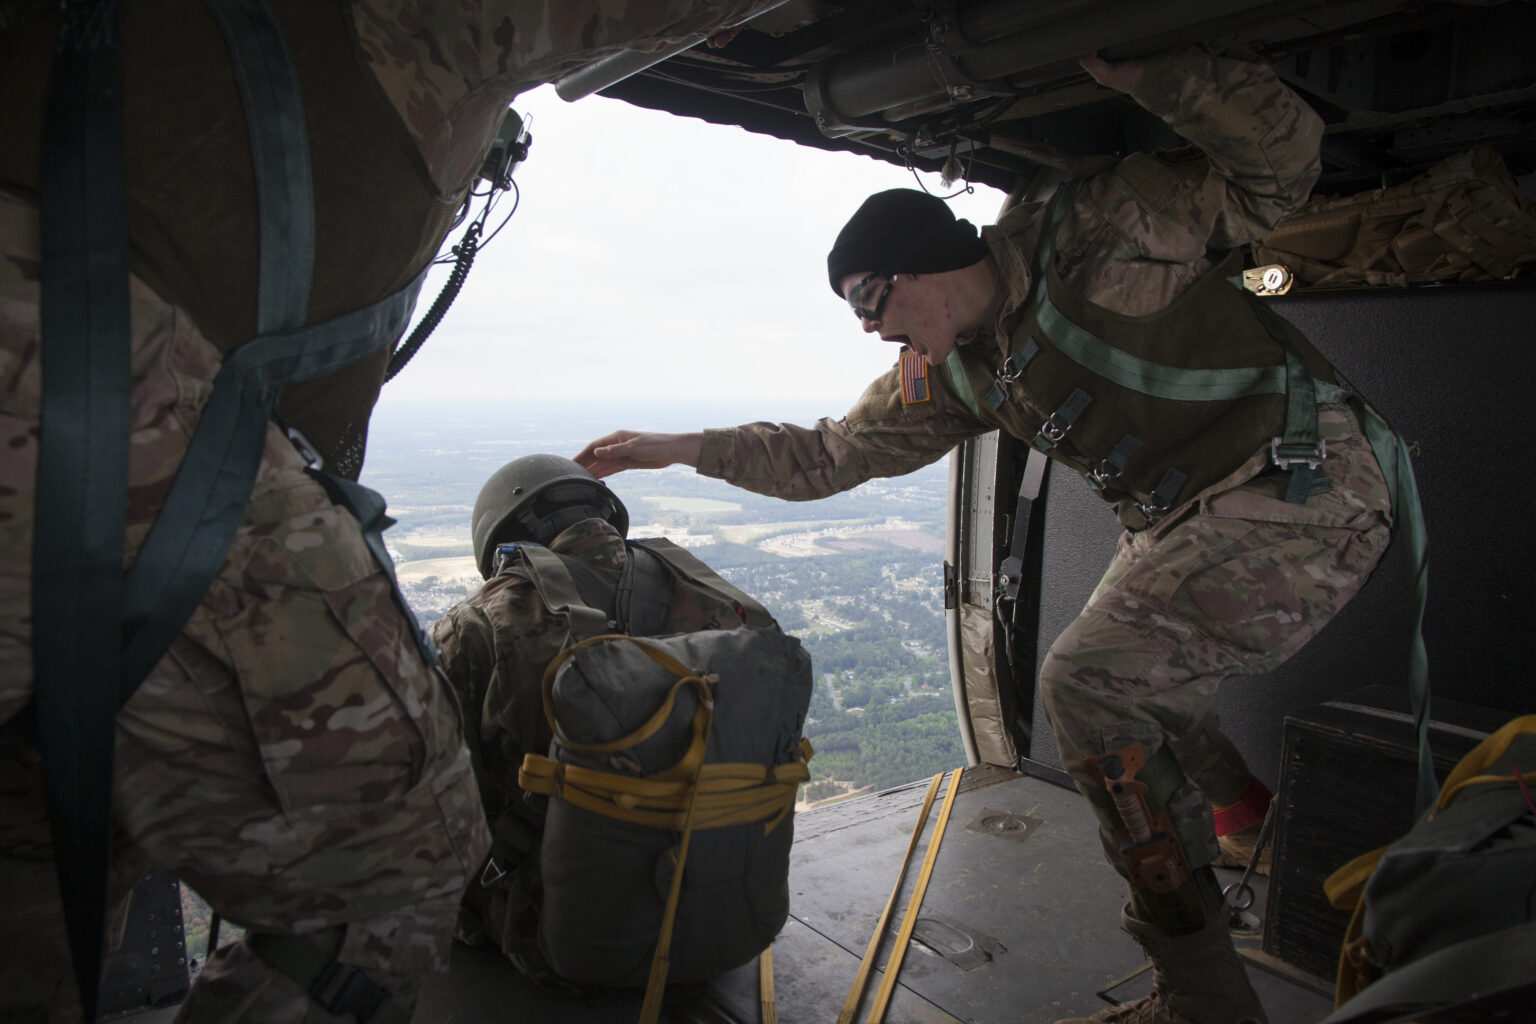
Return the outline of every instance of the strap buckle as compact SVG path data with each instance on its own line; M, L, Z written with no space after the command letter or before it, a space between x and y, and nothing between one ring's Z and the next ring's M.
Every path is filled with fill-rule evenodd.
M1102 492L1121 476L1121 467L1115 465L1106 457L1100 460L1086 473L1086 480L1095 491Z
M479 883L482 888L490 888L507 877L508 873L497 862L494 856L488 856L487 861L480 875Z
M1148 527L1153 525L1171 510L1171 505L1151 501L1145 502L1137 501L1134 506L1146 521Z
M1049 453L1061 442L1093 400L1091 395L1081 389L1075 389L1071 395L1053 412L1045 419L1031 443L1032 447L1044 453Z
M1016 556L1008 556L999 564L994 582L994 610L1000 613L1004 604L1011 606L1017 599L1022 582L1023 566L1023 558Z
M333 961L325 965L309 988L309 996L329 1013L339 1016L352 1016L362 1024L367 1024L389 998L389 992L376 982L361 968Z
M1064 424L1058 423L1054 413L1044 421L1037 435L1037 447L1053 448L1063 440L1070 429L1070 424Z
M1320 439L1316 445L1284 443L1280 436L1276 436L1271 439L1270 450L1270 460L1273 465L1283 470L1288 470L1303 465L1312 470L1318 469L1327 457L1326 439Z
M285 427L285 434L305 463L308 469L317 472L323 470L325 464L323 458L316 448L303 432L294 427Z
M1023 347L1019 353L1010 353L996 370L994 376L998 383L1004 385L1011 385L1023 377L1028 364L1038 352L1038 346L1031 340Z

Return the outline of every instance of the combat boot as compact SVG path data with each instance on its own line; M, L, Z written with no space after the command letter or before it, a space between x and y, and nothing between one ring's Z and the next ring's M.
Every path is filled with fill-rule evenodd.
M1063 1019L1055 1024L1267 1024L1267 1018L1229 937L1224 914L1211 912L1201 930L1185 935L1170 935L1153 924L1135 917L1129 903L1122 912L1122 927L1143 947L1154 965L1153 991L1141 999L1104 1009L1091 1016Z
M1257 824L1249 828L1227 835L1217 835L1219 854L1213 864L1218 867L1226 868L1245 869L1252 855L1261 831L1261 826ZM1255 875L1267 877L1271 872L1273 843L1267 844L1260 857L1254 871Z
M1263 783L1255 778L1250 778L1245 789L1238 800L1229 805L1213 807L1213 819L1220 853L1214 864L1219 867L1245 869L1259 839L1273 795ZM1271 864L1272 844L1266 846L1255 870L1258 875L1269 876Z

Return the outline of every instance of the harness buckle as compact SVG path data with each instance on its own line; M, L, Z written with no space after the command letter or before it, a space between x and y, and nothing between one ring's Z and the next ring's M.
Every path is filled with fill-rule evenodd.
M1275 467L1286 470L1303 465L1312 470L1318 469L1327 457L1326 439L1320 439L1316 445L1283 443L1281 436L1276 436L1271 439L1270 450L1270 461Z
M1086 474L1086 478L1091 487L1098 492L1102 492L1121 476L1121 468L1113 464L1109 458L1099 460Z
M489 888L507 877L508 873L497 862L493 856L489 856L479 878L479 884L484 888Z
M305 461L307 469L318 472L324 468L324 460L318 450L302 432L296 428L291 426L285 428L285 434L300 456Z
M994 372L994 378L1000 385L1011 385L1023 377L1026 366L1011 353Z
M1146 521L1148 527L1153 525L1171 510L1171 506L1154 502L1147 502L1137 501L1134 506Z

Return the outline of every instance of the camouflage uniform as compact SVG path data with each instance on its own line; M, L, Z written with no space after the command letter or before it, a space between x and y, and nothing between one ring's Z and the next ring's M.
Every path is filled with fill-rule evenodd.
M545 666L558 654L568 637L565 620L551 616L532 581L519 566L492 576L474 596L453 608L432 627L444 670L464 708L467 739L475 747L477 777L486 815L493 827L493 857L498 867L485 876L493 885L472 884L465 896L460 935L469 942L491 941L527 972L542 977L547 973L538 950L537 928L540 888L537 857L543 804L526 801L515 780L525 753L547 753L552 736L542 707L542 679ZM584 563L605 586L616 587L627 559L624 540L610 523L594 517L572 525L550 543L551 552Z
M353 519L327 497L281 432L272 426L241 530L200 608L118 717L113 880L119 894L149 867L174 869L227 918L257 933L305 933L410 1000L418 974L444 968L460 894L489 845L453 696L423 659ZM340 76L306 92L319 206L314 321L366 305L404 283L436 248L508 103L517 92L629 45L647 47L738 19L752 3L456 3L363 0L351 6L277 2L301 76ZM202 4L130 4L124 20L131 277L132 413L126 558L131 564L175 476L225 353L254 334L254 207L244 133L224 48ZM22 723L32 690L30 591L40 390L37 144L53 25L33 9L0 24L0 84L8 112L0 148L0 770L0 889L11 947L0 966L0 1010L77 1020L38 761ZM304 991L242 943L224 948L201 972L180 1019L319 1020ZM415 140L393 151L401 167L418 166L433 185L399 197L401 217L379 218L380 201L328 144L355 111L333 107L372 95L387 116L363 134ZM325 437L360 437L383 377L376 362L290 391L283 411ZM223 103L185 136L159 117L202 117L204 104ZM399 229L388 246L356 231ZM305 33L306 19L332 19L324 33ZM322 40L346 40L346 49L315 52ZM175 63L152 59L180 41ZM222 130L233 142L208 145Z
M1336 389L1320 392L1319 425L1330 455L1323 467L1332 489L1301 505L1284 502L1282 480L1266 473L1267 451L1256 452L1223 479L1173 509L1152 528L1126 533L1103 581L1081 615L1050 648L1039 685L1068 768L1091 798L1108 833L1123 831L1097 780L1081 763L1119 738L1144 740L1151 753L1167 743L1192 783L1177 803L1209 837L1208 799L1220 805L1238 800L1250 776L1242 758L1217 729L1211 707L1217 685L1226 677L1267 672L1306 644L1357 591L1386 548L1391 513L1386 484L1353 412ZM1265 67L1188 51L1146 60L1133 97L1204 151L1207 160L1174 164L1140 153L1077 183L1070 209L1056 237L1059 270L1068 285L1114 313L1140 317L1163 310L1212 265L1206 254L1253 242L1304 201L1319 172L1320 119ZM997 427L1021 435L1006 403L991 420L981 418L951 392L944 373L929 372L926 399L904 404L899 363L870 386L844 419L822 419L813 428L761 423L705 432L698 471L756 491L795 500L823 497L875 477L904 474L936 460L961 441ZM960 344L983 348L995 369L1031 288L1031 260L1045 211L1043 204L1024 204L982 233L1002 285L993 321Z

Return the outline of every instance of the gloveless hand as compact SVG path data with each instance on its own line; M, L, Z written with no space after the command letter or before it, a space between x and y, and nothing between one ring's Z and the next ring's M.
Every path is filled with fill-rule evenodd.
M703 441L701 433L661 433L618 430L588 443L573 459L599 479L629 469L654 469L676 464L684 464L697 468Z

